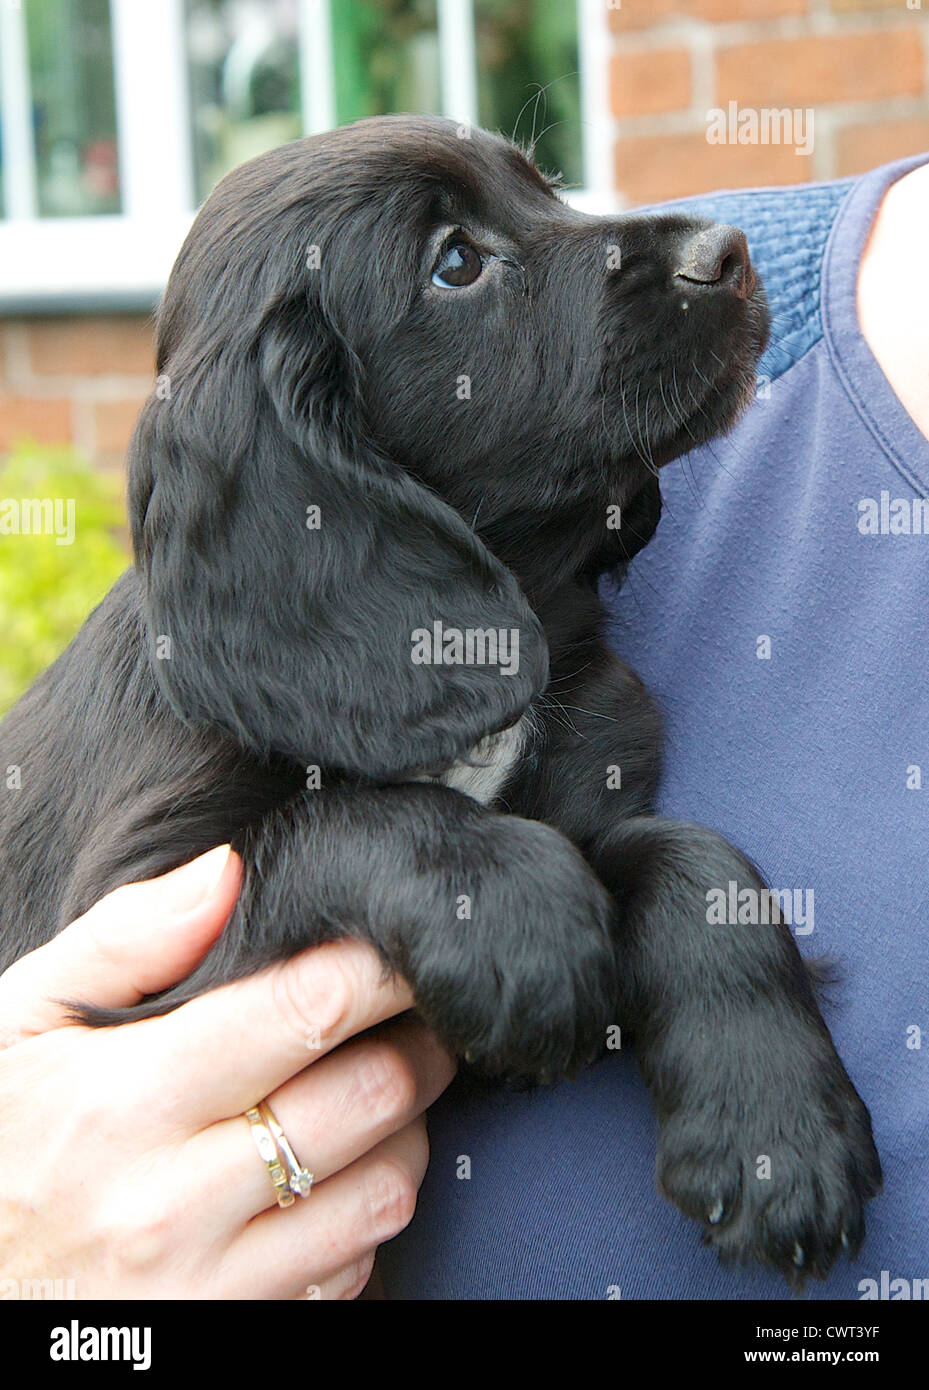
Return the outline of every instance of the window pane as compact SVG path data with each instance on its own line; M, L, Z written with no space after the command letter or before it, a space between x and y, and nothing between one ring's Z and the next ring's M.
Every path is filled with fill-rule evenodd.
M583 175L578 46L576 4L563 0L474 0L478 71L479 118L482 125L516 136L524 145L531 142L534 121L536 140L536 162L549 172L561 172L567 186L580 186Z
M436 5L435 0L331 0L337 121L339 125L364 117L395 112L437 113L441 111Z
M301 134L297 0L187 0L187 30L194 133L194 160L198 199L203 200L222 176L238 164Z
M22 6L26 17L35 140L39 214L50 216L120 212L112 43L108 0L31 0Z

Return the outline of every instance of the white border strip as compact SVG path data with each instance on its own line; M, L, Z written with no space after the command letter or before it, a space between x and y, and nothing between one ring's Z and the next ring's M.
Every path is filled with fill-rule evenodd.
M317 134L332 128L336 122L336 107L332 35L332 18L329 0L299 0L298 19L302 126L304 135Z
M190 122L189 89L184 37L183 0L161 0L158 15L146 23L141 20L138 0L111 0L111 12L122 210L127 217L167 219L195 208L192 160L193 133Z
M585 184L584 191L572 196L572 202L582 203L585 210L606 213L617 211L620 205L614 182L613 151L614 131L610 108L608 63L612 47L612 39L608 24L608 7L604 0L577 0L579 65Z
M133 298L157 300L166 283L170 269L193 219L193 212L170 219L131 218L120 216L93 216L70 218L45 218L0 225L0 298L7 313L13 313L16 299L27 299L31 313L45 300L58 304L73 299Z
M477 69L473 0L437 0L437 17L442 111L444 115L461 124L473 126L478 124Z

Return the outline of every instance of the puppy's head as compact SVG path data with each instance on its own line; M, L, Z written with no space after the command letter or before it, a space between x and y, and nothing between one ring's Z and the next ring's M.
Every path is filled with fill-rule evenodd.
M181 718L220 726L247 747L370 776L397 776L444 766L489 732L512 723L546 679L545 640L512 572L524 573L519 537L572 517L567 553L580 569L595 548L609 502L624 507L649 484L656 467L728 427L749 396L767 319L740 233L677 215L593 219L568 208L526 157L504 139L435 118L386 117L287 145L232 172L208 199L177 260L159 317L158 389L140 417L130 457L130 500L137 559L146 579L148 622L163 658L154 663L162 689ZM459 661L416 664L411 634L438 624L444 631L509 633L507 669Z

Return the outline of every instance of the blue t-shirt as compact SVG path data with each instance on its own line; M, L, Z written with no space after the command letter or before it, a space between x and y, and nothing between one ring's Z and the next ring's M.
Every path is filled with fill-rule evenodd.
M715 196L678 204L744 228L768 292L774 325L755 403L731 436L666 467L662 475L664 514L654 539L635 560L621 594L605 583L611 640L654 692L665 713L667 748L660 812L713 826L755 859L773 888L794 890L796 940L805 955L833 957L842 972L823 1008L838 1049L871 1113L885 1177L885 1192L870 1204L867 1239L857 1263L841 1262L827 1282L808 1285L810 1298L929 1297L929 501L929 444L900 404L861 335L856 312L856 275L868 232L886 187L926 157L881 168L860 179ZM723 1269L692 1223L654 1191L655 1120L632 1054L611 1054L577 1079L529 1095L476 1090L457 1081L430 1112L431 1161L412 1226L380 1253L386 1292L392 1298L780 1299L790 1296L781 1277L760 1269Z

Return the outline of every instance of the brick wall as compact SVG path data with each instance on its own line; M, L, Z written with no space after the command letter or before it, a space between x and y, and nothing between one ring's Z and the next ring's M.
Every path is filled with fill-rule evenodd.
M609 7L611 51L603 56L609 67L611 115L615 121L616 184L629 205L748 184L797 182L859 172L896 157L929 149L929 0L620 0L603 0ZM85 318L23 319L3 323L0 345L0 451L25 434L52 443L69 440L105 468L120 468L136 413L152 384L151 319L140 315ZM744 108L811 108L814 114L812 154L797 154L790 144L709 144L706 117L711 108L727 108L730 100Z
M49 444L71 442L103 468L121 468L128 439L140 406L152 388L154 367L151 317L115 315L109 316L58 318L25 318L5 321L0 329L0 450L4 450L24 436Z
M929 149L929 0L607 0L613 49L609 57L611 113L615 120L615 170L617 186L630 205L729 187L793 183L857 173L898 157ZM813 113L811 154L796 153L795 144L707 142L708 113L735 101L740 111L776 108Z

